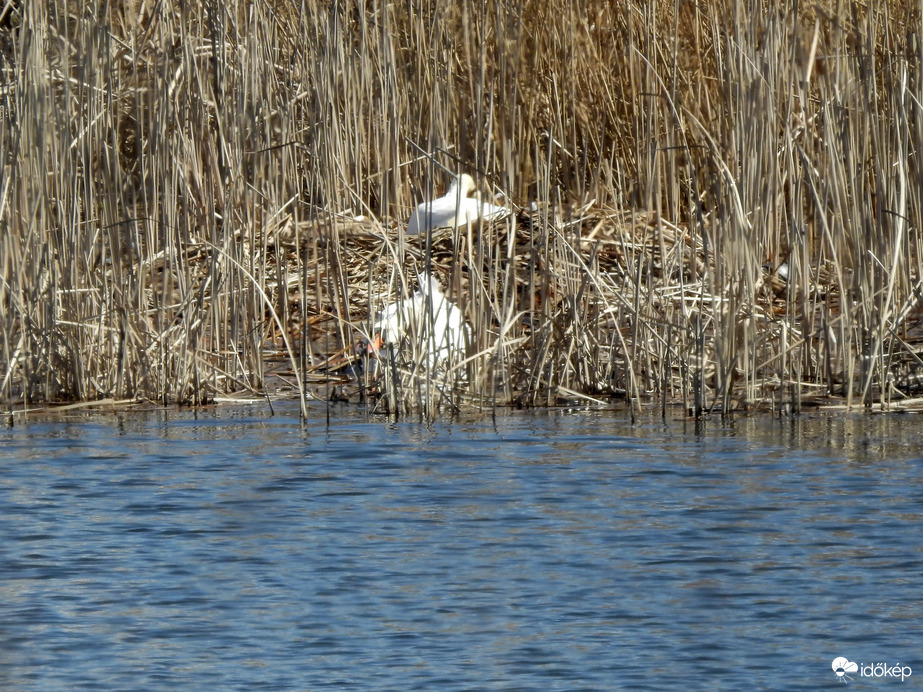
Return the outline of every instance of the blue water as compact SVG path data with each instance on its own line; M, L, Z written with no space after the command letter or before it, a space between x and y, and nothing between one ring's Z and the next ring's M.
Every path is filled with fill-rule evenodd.
M815 689L837 685L831 660L908 665L917 673L904 681L850 675L859 688L913 689L923 678L923 484L923 419L913 416L806 416L793 421L763 418L705 424L651 418L635 424L614 413L517 412L429 425L367 417L351 408L337 409L328 423L323 409L303 427L291 407L275 413L258 407L106 414L77 413L22 422L0 432L0 690L518 690Z

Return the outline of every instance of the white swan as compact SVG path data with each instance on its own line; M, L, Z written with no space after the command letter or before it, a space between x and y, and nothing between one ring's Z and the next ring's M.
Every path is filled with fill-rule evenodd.
M409 236L444 228L455 228L480 221L499 220L512 212L505 207L482 201L477 194L474 198L469 196L476 188L475 180L468 174L463 174L453 180L444 196L419 204L409 218L406 231Z
M424 347L427 362L431 368L453 356L457 361L465 356L466 340L470 338L470 330L457 306L450 302L441 291L435 278L425 272L420 277L420 286L410 299L401 299L385 307L378 315L373 327L373 339L370 345L370 351L375 354L385 345L399 346L406 336L421 349L413 349L414 357L422 355Z

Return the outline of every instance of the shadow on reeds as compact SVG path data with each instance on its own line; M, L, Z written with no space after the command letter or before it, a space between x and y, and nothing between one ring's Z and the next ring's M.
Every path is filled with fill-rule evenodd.
M0 393L12 409L24 402L141 397L161 402L202 403L235 392L293 392L331 399L373 399L386 410L431 412L473 405L681 404L694 414L750 408L797 410L809 404L905 406L920 387L921 255L921 16L916 3L806 2L793 15L789 3L629 3L605 0L509 0L405 3L367 2L86 3L41 1L6 4L0 22L3 177L0 181ZM438 376L397 355L376 378L355 347L382 305L412 291L415 275L430 267L473 328L466 357ZM402 226L414 205L442 191L445 169L475 173L484 192L518 211L503 223L409 239Z

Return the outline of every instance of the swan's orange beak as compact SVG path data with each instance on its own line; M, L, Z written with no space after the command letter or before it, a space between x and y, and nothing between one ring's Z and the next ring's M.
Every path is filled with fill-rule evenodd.
M367 352L369 355L376 356L382 348L384 344L380 333L376 333L372 338L367 344Z

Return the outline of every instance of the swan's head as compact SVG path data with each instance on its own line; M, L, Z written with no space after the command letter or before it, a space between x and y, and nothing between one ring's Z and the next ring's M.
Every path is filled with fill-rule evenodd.
M452 181L449 190L447 194L454 195L460 190L462 197L468 197L477 187L476 183L472 176L466 173L463 173Z

